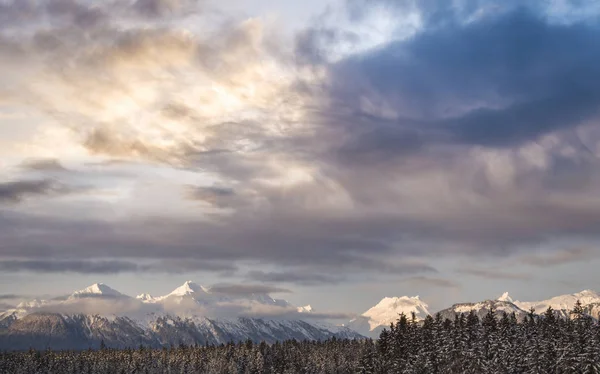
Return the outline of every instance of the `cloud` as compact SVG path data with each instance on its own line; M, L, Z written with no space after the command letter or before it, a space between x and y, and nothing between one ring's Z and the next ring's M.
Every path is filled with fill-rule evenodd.
M59 160L55 159L48 158L46 159L37 159L27 160L22 163L21 167L27 170L36 171L41 171L58 172L67 171L67 169L63 166Z
M545 252L541 254L534 254L523 256L517 260L521 263L524 263L528 265L539 267L557 266L569 263L585 261L594 257L595 252L592 248L586 247L576 247L557 251L549 252Z
M510 280L527 280L531 279L531 276L527 274L514 272L506 271L490 268L470 268L464 267L457 270L458 273L465 274L481 278L487 279Z
M215 206L224 208L232 205L236 203L237 194L235 190L227 187L213 186L187 186L187 197L192 200L197 200L205 202Z
M35 311L44 312L57 313L73 315L76 314L99 315L113 316L116 315L136 317L140 317L151 313L155 313L160 310L157 306L145 304L134 298L123 297L119 298L109 297L87 297L74 300L69 300L69 302L44 304Z
M450 288L457 289L461 287L457 282L450 280L440 278L436 278L421 276L416 276L401 280L402 283L406 283L414 287L437 288Z
M599 102L598 31L590 22L568 19L558 23L538 7L466 2L378 2L377 6L419 14L420 23L409 38L392 33L373 49L352 48L342 56L329 45L359 43L354 32L325 26L302 31L293 41L285 39L262 18L211 20L201 3L168 0L94 4L58 0L32 3L15 1L2 4L0 35L0 87L9 87L11 92L0 91L22 113L36 113L30 141L15 148L27 150L26 172L56 170L67 159L81 159L97 164L116 157L133 170L118 180L104 175L93 182L109 187L111 194L45 206L44 214L22 206L0 214L0 255L32 262L52 256L70 261L45 264L9 264L8 268L110 272L162 271L152 264L164 262L163 272L205 270L235 272L243 261L301 270L248 273L250 279L269 283L324 284L366 274L414 276L414 282L436 279L418 276L437 272L430 259L458 255L476 259L491 254L520 254L558 237L597 238L600 210L596 197L600 179L600 134L595 124ZM54 192L54 184L43 180L0 184L0 200L10 202ZM366 2L348 2L350 18L359 25ZM471 275L503 277L496 270L474 269ZM59 154L56 163L43 157ZM86 23L86 17L103 20Z
M217 284L210 287L211 292L228 295L237 296L241 296L255 294L284 293L290 293L291 291L287 289L283 288L267 286L263 285L241 284Z
M0 300L10 300L21 299L25 296L22 295L12 294L0 294Z
M345 320L347 321L357 316L351 313L335 312L328 312L304 313L298 312L296 308L286 307L280 307L261 304L253 304L249 310L242 311L239 315L244 317L255 318L281 319L290 320L323 320L332 319Z
M344 277L331 275L322 273L306 272L293 271L277 272L249 271L246 276L250 279L261 282L272 283L290 283L302 285L334 284L339 283L344 279Z
M236 266L210 261L195 261L191 260L183 261L172 261L166 260L159 262L136 262L117 260L0 260L0 270L7 272L63 273L65 272L85 274L116 274L126 272L142 272L175 273L199 271L231 272L236 270Z
M56 182L51 180L22 180L18 181L15 181L0 183L0 202L5 202L16 203L26 198L33 196L47 196L57 194L65 193L69 191L68 187L63 186Z
M134 271L139 268L135 263L120 261L95 261L73 260L4 260L0 262L0 269L5 272L16 272L23 271L47 273L53 273L72 272L85 274L88 273L111 274L127 271Z
M348 58L331 66L331 100L335 105L348 110L349 117L343 126L353 140L370 148L382 147L391 156L404 153L407 143L416 143L416 149L430 145L453 143L496 147L521 144L557 130L573 128L597 117L600 91L590 84L589 78L600 76L600 70L594 62L600 55L600 48L592 42L599 31L584 24L572 25L550 24L541 17L526 10L515 10L483 18L465 25L450 25L439 29L425 30L409 40L390 42L381 48ZM366 129L358 128L359 121L370 127Z

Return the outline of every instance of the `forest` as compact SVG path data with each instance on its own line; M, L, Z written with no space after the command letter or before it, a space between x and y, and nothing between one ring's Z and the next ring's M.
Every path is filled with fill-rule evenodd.
M550 308L540 316L531 311L521 323L514 314L510 315L491 310L481 319L473 312L466 314L457 314L453 320L441 318L439 314L418 322L414 316L400 315L396 323L383 331L378 340L366 339L362 340L332 339L325 341L286 341L273 344L246 342L214 346L182 346L160 349L141 347L120 350L104 347L98 350L74 351L37 351L0 353L0 374L67 373L111 374L116 373L359 373L595 373L600 372L600 322L585 313L578 302L567 318L561 318Z

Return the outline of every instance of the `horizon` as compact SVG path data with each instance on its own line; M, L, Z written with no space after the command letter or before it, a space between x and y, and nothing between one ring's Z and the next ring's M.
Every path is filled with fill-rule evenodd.
M474 1L311 0L302 4L290 1L106 0L0 1L0 310L30 296L66 294L100 281L127 295L165 295L189 278L201 285L227 285L230 290L268 289L297 306L310 304L318 311L361 314L386 297L420 295L433 311L445 308L457 300L478 302L508 291L514 300L545 300L555 296L600 288L600 197L600 65L600 7L596 1Z
M80 294L84 297L89 294L101 294L113 291L128 298L135 299L142 303L164 299L170 296L182 296L188 294L179 292L184 287L189 289L189 285L200 287L202 292L236 298L243 298L258 294L264 294L274 299L288 301L285 297L279 298L272 295L290 295L292 291L285 289L279 289L271 287L263 287L259 285L244 285L245 289L229 291L231 287L237 288L243 285L228 284L224 283L206 286L188 279L182 284L174 287L171 291L164 294L155 294L148 291L135 294L124 293L108 284L103 282L98 282L85 287L51 295L34 296L30 295L20 295L18 300L25 303L29 301L64 301L66 297ZM431 310L427 313L433 315L440 311L451 307L457 304L473 304L489 301L500 301L512 303L520 307L518 303L532 303L545 302L551 299L563 296L575 296L587 293L593 293L600 297L597 291L590 289L586 289L562 295L553 295L546 300L539 299L533 300L524 300L514 299L507 290L497 297L489 297L478 300L456 300L440 309ZM371 309L389 300L399 300L406 299L412 301L416 300L421 302L430 310L426 300L417 295L399 295L397 296L384 296L377 302L361 312L355 312L348 314L358 316ZM309 303L305 305L289 305L294 308L300 308L311 307L314 312L314 307ZM341 316L330 319L343 320L347 317ZM332 313L341 312L328 310L324 312ZM197 291L191 288L192 295ZM12 306L18 309L18 305ZM149 300L146 296L150 296Z

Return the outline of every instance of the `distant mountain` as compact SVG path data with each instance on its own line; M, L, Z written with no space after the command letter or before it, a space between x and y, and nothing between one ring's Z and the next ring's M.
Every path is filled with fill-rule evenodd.
M99 346L101 341L112 347L145 346L161 347L181 344L214 344L246 340L273 342L286 339L323 340L332 337L345 338L376 337L403 313L410 319L413 312L418 322L430 315L427 304L417 296L385 297L379 303L344 325L334 325L318 318L326 318L326 314L319 314L309 305L295 307L285 300L273 298L258 287L207 287L188 281L165 295L156 297L145 293L132 298L100 282L66 296L48 300L35 300L24 302L13 308L0 312L0 349L56 348L83 349ZM442 318L454 319L456 314L474 312L482 319L492 308L500 318L503 312L514 313L521 322L532 307L537 314L543 314L550 305L559 316L567 317L578 299L589 315L598 318L600 311L600 295L594 291L585 290L577 293L558 296L546 300L529 302L516 301L506 292L496 299L465 303L458 303L439 311Z
M129 297L121 293L102 283L96 283L84 289L77 291L73 292L69 297L70 300L75 299L95 297L108 298L116 298L114 299L123 298Z
M483 318L492 309L496 311L498 318L505 312L510 315L510 314L515 313L518 321L524 320L528 313L513 303L512 299L506 291L502 296L495 300L488 300L472 303L461 303L455 304L448 308L442 310L438 312L441 315L442 319L449 319L454 320L456 314L469 313L473 310L479 318Z
M309 340L324 340L332 337L345 338L362 338L359 334L346 327L333 325L315 320L310 306L296 308L284 300L273 299L267 293L255 293L230 295L215 291L188 281L169 294L159 297L143 294L133 299L101 283L95 284L66 297L55 300L37 300L0 313L0 350L21 350L30 348L77 349L97 348L103 340L108 347L136 347L140 345L159 347L183 344L215 344L247 340L273 342L286 339ZM253 313L256 309L271 317L244 317L242 312Z
M409 319L414 311L417 320L421 321L429 314L428 309L428 305L417 296L413 297L404 296L400 297L385 297L376 305L365 312L361 315L351 320L346 326L366 336L377 337L384 328L389 327L390 323L396 322L400 314L404 313Z
M540 301L527 302L515 301L514 303L522 309L529 311L532 307L537 314L543 314L550 306L559 316L567 317L577 301L578 299L586 310L586 312L595 318L598 318L598 313L600 310L600 296L597 292L590 290L583 290L583 291L571 294L557 296L546 300Z

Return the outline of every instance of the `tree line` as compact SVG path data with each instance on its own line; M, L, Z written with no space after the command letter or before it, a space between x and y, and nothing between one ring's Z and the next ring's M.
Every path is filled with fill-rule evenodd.
M398 320L382 332L379 339L352 340L335 338L325 341L286 341L273 344L257 343L250 341L213 346L182 346L160 349L139 348L135 349L113 349L104 347L99 350L75 351L37 351L0 353L0 373L14 374L53 373L103 374L126 373L369 373L600 373L600 325L597 320L586 314L578 301L568 319L559 317L550 307L541 317L532 312L520 323L514 315L491 310L481 319L473 311L467 314L457 314L454 319L442 319L439 314L419 322L413 314L410 318L401 314Z

